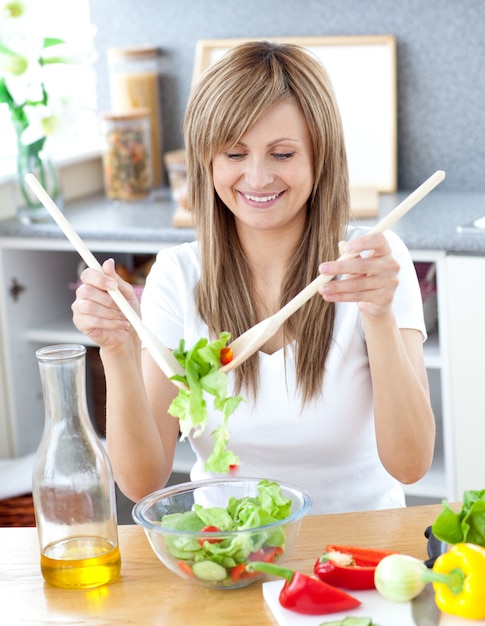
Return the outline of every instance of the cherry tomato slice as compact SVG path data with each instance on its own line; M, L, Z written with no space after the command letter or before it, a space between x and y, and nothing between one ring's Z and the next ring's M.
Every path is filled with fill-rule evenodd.
M225 347L221 349L220 354L220 360L222 365L225 365L232 361L234 357L233 351L230 347Z
M221 538L209 538L205 539L201 537L198 540L199 545L204 546L202 545L206 542L213 544L214 543L219 543L223 541L223 539ZM207 526L203 528L202 528L201 532L220 532L219 528L215 526Z

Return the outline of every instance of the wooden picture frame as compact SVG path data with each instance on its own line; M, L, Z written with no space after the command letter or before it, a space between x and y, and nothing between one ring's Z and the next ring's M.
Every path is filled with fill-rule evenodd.
M396 41L393 35L364 36L280 37L199 40L196 45L193 79L193 85L206 69L232 47L244 42L259 39L302 45L318 57L325 67L333 84L342 117L347 148L351 188L357 196L355 202L365 205L371 203L376 210L377 192L395 192L397 187L397 108L396 79Z

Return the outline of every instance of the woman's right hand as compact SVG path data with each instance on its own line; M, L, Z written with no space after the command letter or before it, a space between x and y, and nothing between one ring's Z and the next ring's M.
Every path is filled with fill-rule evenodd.
M104 274L94 269L85 269L80 276L81 284L76 291L76 298L71 307L73 312L73 322L78 329L106 351L116 351L129 342L138 341L137 335L130 324L109 295L108 290L118 288L135 311L139 314L139 303L131 285L125 281L116 273L114 259L107 259L102 266Z

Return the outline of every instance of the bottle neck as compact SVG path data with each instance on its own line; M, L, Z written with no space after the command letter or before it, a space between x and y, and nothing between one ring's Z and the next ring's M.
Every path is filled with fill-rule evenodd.
M37 351L36 355L38 360L43 390L46 415L46 423L54 424L61 421L66 424L81 426L85 428L92 428L87 408L86 395L86 347L75 344L51 346Z

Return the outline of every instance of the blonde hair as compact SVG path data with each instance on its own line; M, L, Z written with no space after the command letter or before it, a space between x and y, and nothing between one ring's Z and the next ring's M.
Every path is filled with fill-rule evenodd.
M307 205L307 227L287 269L286 278L282 286L280 305L284 304L318 275L318 265L324 260L332 260L338 256L338 243L344 236L349 217L348 169L341 120L330 80L320 62L304 49L295 45L261 41L254 41L234 47L206 71L192 91L186 112L184 127L188 174L188 204L194 214L200 249L201 275L196 294L198 310L208 326L212 337L217 337L222 330L229 331L234 339L259 321L254 305L253 277L237 236L233 215L215 193L212 174L212 159L226 144L233 145L266 113L276 104L292 96L296 100L306 120L312 140L314 183ZM289 319L283 329L286 340L296 338L296 367L297 383L304 403L321 393L327 355L330 347L336 307L315 296ZM245 389L256 397L258 389L258 357L254 355L235 370L237 390Z

